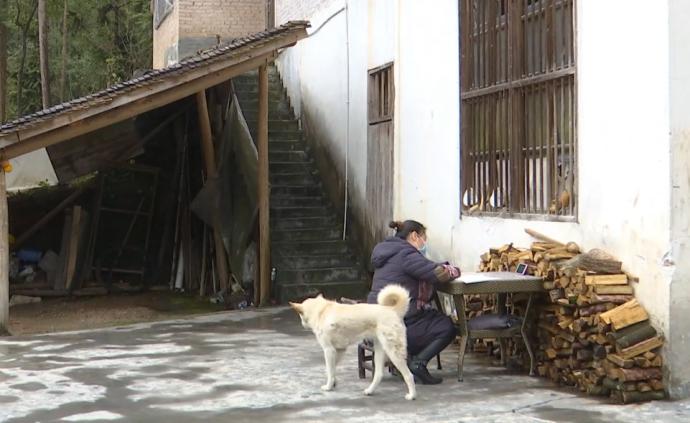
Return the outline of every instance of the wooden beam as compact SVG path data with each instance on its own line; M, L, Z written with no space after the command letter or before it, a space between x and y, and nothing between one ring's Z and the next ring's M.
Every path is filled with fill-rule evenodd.
M243 62L218 71L209 73L203 77L177 86L172 85L166 90L152 94L147 90L147 96L134 100L127 96L130 100L122 105L104 110L100 113L76 121L35 135L31 134L14 133L4 136L0 136L0 140L9 140L13 143L0 149L0 161L9 160L36 150L47 147L122 121L189 96L199 91L218 84L255 68L269 58L275 57L275 51L259 57Z
M9 256L8 233L8 208L6 190L5 172L0 169L0 336L9 334L8 328L9 326Z
M13 248L16 249L29 239L34 234L48 223L58 214L73 202L85 191L84 187L79 188L67 197L47 214L26 231L19 236L14 244Z
M259 67L258 78L258 138L257 142L258 150L258 193L259 223L259 250L260 300L260 306L269 305L271 288L270 283L270 257L269 192L268 131L268 81L267 64L265 63Z
M214 147L212 137L211 128L205 91L200 91L196 95L198 118L201 135L201 144L207 180L215 180L217 177L217 171ZM220 230L220 220L218 207L214 203L212 212L213 224L213 233L217 268L220 281L220 290L227 289L229 279L227 258Z

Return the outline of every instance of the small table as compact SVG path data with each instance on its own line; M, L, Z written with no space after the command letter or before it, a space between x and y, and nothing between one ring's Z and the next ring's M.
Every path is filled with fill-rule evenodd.
M455 308L456 324L460 337L460 350L458 356L458 381L463 381L463 369L464 357L469 339L490 338L508 338L520 335L525 344L530 358L530 375L534 375L534 355L525 330L528 314L530 310L534 293L544 292L543 283L543 278L511 272L482 272L480 273L464 273L456 280L443 284L436 285L438 291L452 296ZM505 329L469 331L465 310L464 294L498 294L519 293L521 292L528 293L529 295L524 317L521 325ZM499 313L505 310L505 298L502 302L499 297Z

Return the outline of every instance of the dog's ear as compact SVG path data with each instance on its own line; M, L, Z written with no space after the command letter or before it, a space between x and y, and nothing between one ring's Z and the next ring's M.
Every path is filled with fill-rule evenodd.
M321 293L319 293L316 298L323 298L323 294Z
M300 314L303 314L303 307L301 303L297 303L289 302L289 304L293 310L294 310Z

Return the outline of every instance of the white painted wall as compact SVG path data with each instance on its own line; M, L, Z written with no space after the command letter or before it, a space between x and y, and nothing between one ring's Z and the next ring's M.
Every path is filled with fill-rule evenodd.
M670 347L666 349L666 358L671 370L671 396L676 397L690 397L690 318L690 260L686 260L690 255L690 42L690 28L687 24L690 20L690 3L685 0L670 0L669 5L670 37L670 109L672 180L672 207L671 220L673 273L670 294L670 313L668 338Z
M679 287L678 301L690 300L690 263L682 268L674 266L690 248L687 242L690 223L690 147L690 55L688 51L690 6L683 0L657 1L652 8L647 0L578 0L578 222L572 223L460 216L459 85L458 4L457 0L414 1L350 0L350 188L355 202L365 205L366 157L366 81L361 52L367 50L366 66L370 68L394 58L396 67L396 159L395 218L417 218L429 227L431 256L438 259L452 259L466 271L475 270L482 252L507 242L526 247L533 241L523 230L529 227L560 240L578 242L584 249L601 248L623 260L625 270L641 278L635 292L652 316L653 321L668 335L671 328L671 280ZM343 155L342 101L345 94L334 78L342 77L340 49L345 25L341 20L333 32L330 46L319 40L320 33L282 55L280 65L293 99L324 109L325 126L331 127L333 149ZM690 371L680 373L679 366L690 368L680 357L670 363L671 371L682 375L677 383L690 381ZM689 323L677 331L688 344ZM671 182L672 150L674 154L674 178ZM363 28L360 22L366 15L367 27ZM680 350L687 357L690 347ZM673 26L669 34L669 15ZM676 223L672 236L672 217Z

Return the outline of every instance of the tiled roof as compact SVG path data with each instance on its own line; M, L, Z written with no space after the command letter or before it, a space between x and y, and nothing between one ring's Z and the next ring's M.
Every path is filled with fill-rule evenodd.
M111 101L115 98L137 89L165 79L174 75L179 75L200 67L223 60L235 57L238 53L281 37L297 30L303 30L310 26L307 21L293 21L276 28L237 39L228 44L218 46L201 52L197 55L183 60L175 64L162 69L148 71L143 76L119 83L101 91L44 109L38 112L23 116L13 121L7 122L0 125L0 135L8 134L18 130L27 128L40 122L74 111L86 109L92 106Z

